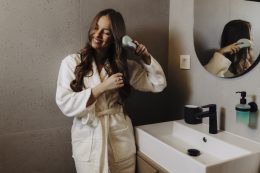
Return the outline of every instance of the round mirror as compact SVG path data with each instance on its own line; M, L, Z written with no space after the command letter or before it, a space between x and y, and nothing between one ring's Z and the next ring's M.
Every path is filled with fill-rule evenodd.
M194 45L197 56L200 62L205 69L212 74L219 77L232 78L240 76L248 72L256 66L260 59L259 52L260 54L260 23L258 19L260 8L260 3L251 1L241 0L194 0Z

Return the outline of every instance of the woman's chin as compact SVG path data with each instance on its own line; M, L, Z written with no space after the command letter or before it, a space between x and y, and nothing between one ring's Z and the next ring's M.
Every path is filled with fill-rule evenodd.
M102 46L95 44L90 45L93 47L91 48L97 49L101 49L102 47Z
M108 48L100 45L92 44L92 48L96 50L97 51L106 51L107 49Z

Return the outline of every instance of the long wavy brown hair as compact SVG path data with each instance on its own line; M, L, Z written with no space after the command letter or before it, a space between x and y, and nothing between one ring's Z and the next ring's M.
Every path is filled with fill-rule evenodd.
M96 26L98 21L102 16L106 16L110 19L112 27L111 26L111 31L113 39L113 42L109 48L106 62L104 65L104 67L109 76L118 72L123 73L124 87L120 88L119 92L121 100L118 102L123 103L130 94L131 88L129 82L129 76L128 72L127 59L126 50L123 49L122 44L122 37L126 34L125 23L122 15L118 12L112 9L106 9L101 11L96 15L91 24L90 28L88 32L88 40L84 48L80 50L79 54L80 54L81 61L76 67L74 72L75 76L75 79L71 81L70 86L73 91L78 92L82 91L85 87L83 81L84 77L91 77L93 74L92 63L94 60L95 49L91 47L91 42L93 30Z

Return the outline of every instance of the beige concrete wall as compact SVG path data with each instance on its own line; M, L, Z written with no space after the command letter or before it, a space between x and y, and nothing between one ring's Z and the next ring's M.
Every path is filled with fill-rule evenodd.
M55 92L57 75L61 59L70 52L78 50L80 46L80 34L79 1L71 0L57 0L53 1L27 0L0 0L0 7L0 82L0 173L43 173L74 172L73 163L71 158L70 139L70 132L71 120L62 115L58 109L55 102Z

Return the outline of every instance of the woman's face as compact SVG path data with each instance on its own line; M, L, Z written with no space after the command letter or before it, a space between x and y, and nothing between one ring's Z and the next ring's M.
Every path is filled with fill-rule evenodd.
M101 16L96 25L91 31L91 45L94 49L99 50L107 50L107 49L111 44L113 41L113 39L111 29L111 22L108 16Z

